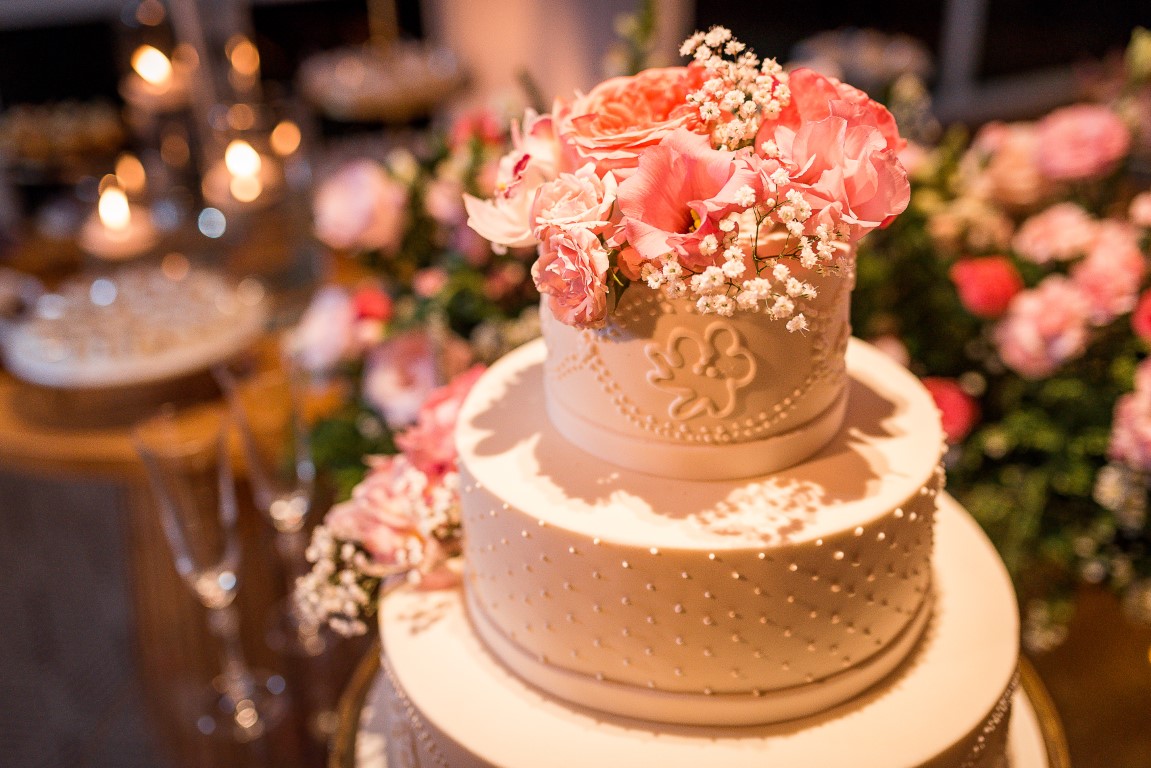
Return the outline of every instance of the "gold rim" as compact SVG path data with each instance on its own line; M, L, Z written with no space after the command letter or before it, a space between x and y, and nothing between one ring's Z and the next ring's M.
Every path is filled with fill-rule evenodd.
M328 768L356 768L356 738L359 728L361 713L373 682L380 668L381 647L377 638L355 669L353 674L339 700L337 709L338 719L338 727L330 743Z
M362 709L380 668L380 646L378 638L357 666L338 703L338 726L330 745L328 768L356 768L356 741ZM1059 716L1051 698L1036 670L1027 657L1021 657L1019 663L1021 685L1037 716L1048 759L1048 768L1070 768L1069 750Z
M1048 768L1070 768L1070 757L1065 735L1058 713L1048 692L1032 663L1025 656L1021 656L1019 663L1021 685L1037 716L1048 759Z

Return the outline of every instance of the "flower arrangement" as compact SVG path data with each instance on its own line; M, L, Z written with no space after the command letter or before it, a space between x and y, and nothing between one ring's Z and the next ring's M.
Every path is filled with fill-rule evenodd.
M884 259L861 259L853 305L855 331L878 342L921 374L942 410L950 441L949 487L988 530L1012 572L1024 607L1024 642L1032 649L1048 648L1061 640L1077 582L1105 583L1120 591L1131 614L1151 621L1151 536L1146 517L1151 448L1151 283L1151 198L1142 166L1151 143L1151 34L1137 31L1128 53L1125 79L1104 103L1084 102L1056 110L1038 120L983 126L969 142L957 131L911 166L912 190L909 212L863 247L883 251Z
M465 196L469 225L498 248L537 248L530 274L552 313L562 322L579 327L600 326L626 286L639 280L673 298L691 298L697 311L729 316L737 310L763 312L796 332L807 328L802 302L815 296L811 272L853 271L852 248L863 234L884 225L908 206L908 178L896 155L904 145L890 112L855 88L804 68L788 74L773 60L762 61L723 27L689 37L680 52L693 60L685 66L644 70L632 76L611 78L570 100L559 100L548 114L529 111L512 133L513 149L500 160L492 197Z
M365 474L364 456L395 453L394 434L413 423L422 402L434 388L477 361L488 361L538 334L538 297L528 273L527 251L515 249L497 253L465 224L463 193L486 194L493 188L497 164L509 141L508 125L494 110L480 109L458 115L445 129L430 131L418 152L392 149L381 158L361 157L339 164L323 176L313 198L314 233L341 258L354 257L364 278L352 286L327 285L318 290L291 335L289 349L296 364L311 374L344 382L343 399L317 423L311 437L316 465L334 482L337 496L343 499Z
M306 555L313 568L296 583L296 602L302 619L317 626L326 623L342 635L363 635L374 612L379 591L387 578L404 574L428 589L454 585L457 576L448 566L449 559L459 553L460 527L459 496L453 429L464 398L484 368L476 365L453 379L448 385L434 390L421 407L415 425L396 436L399 454L369 457L366 477L352 489L349 499L334 505L314 531Z

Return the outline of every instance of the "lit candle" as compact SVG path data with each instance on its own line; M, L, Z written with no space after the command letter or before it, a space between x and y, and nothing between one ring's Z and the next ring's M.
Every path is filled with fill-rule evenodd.
M204 177L203 190L205 199L216 207L222 208L271 204L274 200L282 181L282 173L278 162L273 158L262 155L248 141L237 139L230 142L225 150L223 159L212 166Z
M133 52L130 61L132 71L121 81L121 94L130 105L149 112L167 112L183 107L187 100L187 80L185 68L153 46L143 44Z
M115 185L108 185L100 194L96 212L85 221L80 233L80 244L83 250L97 257L109 260L129 259L150 250L157 244L159 237L146 208L130 203L124 190Z

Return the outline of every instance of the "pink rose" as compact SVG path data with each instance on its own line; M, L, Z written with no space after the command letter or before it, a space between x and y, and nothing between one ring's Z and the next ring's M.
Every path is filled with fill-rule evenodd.
M1125 123L1107 107L1093 104L1079 104L1055 110L1042 119L1037 126L1037 139L1038 165L1043 174L1051 179L1073 181L1097 178L1109 173L1127 153L1131 143L1131 134Z
M609 265L608 254L599 238L586 229L578 228L570 230L554 230L539 244L539 256L532 268L532 276L539 292L547 297L547 304L555 317L566 324L578 327L591 327L602 323L607 311L607 292L606 275Z
M412 288L415 294L423 298L431 298L437 295L448 284L449 276L443 268L437 266L424 268L416 272L412 279Z
M1086 258L1075 264L1071 271L1071 279L1090 303L1090 321L1096 325L1105 325L1117 316L1134 308L1141 281L1146 271L1145 257L1139 247L1137 231L1131 225L1107 219L1098 225L1097 236Z
M1086 211L1074 203L1063 202L1054 205L1025 221L1012 240L1012 246L1019 255L1033 263L1044 264L1054 260L1065 261L1078 257L1086 252L1096 235L1096 222Z
M606 172L602 178L597 175L594 166L590 163L573 173L562 173L555 179L540 187L531 209L531 219L535 236L542 239L547 228L561 228L584 227L597 234L604 234L611 225L616 196L616 180L611 172Z
M1110 458L1119 461L1140 472L1151 472L1151 362L1144 360L1139 366L1136 373L1135 391L1118 399L1114 411L1109 451Z
M1052 182L1040 171L1037 160L1038 139L1034 125L1030 123L990 123L982 128L973 140L968 163L982 167L973 183L990 199L1014 208L1028 208L1034 206L1052 193Z
M468 216L467 225L491 242L510 247L525 247L537 243L532 233L531 208L537 192L542 185L556 176L556 148L550 115L539 116L529 110L525 117L522 129L515 127L513 134L514 149L501 159L495 183L495 196L487 201L468 195L464 195L464 203Z
M396 436L396 443L414 466L431 478L438 479L450 471L454 471L457 454L454 439L454 432L459 412L464 400L485 369L483 365L476 365L456 377L447 385L433 391L420 407L415 426Z
M1132 224L1142 228L1151 228L1151 191L1138 194L1131 201L1128 211L1128 216Z
M1131 321L1132 327L1137 336L1145 342L1151 343L1151 291L1146 291L1139 299L1132 314Z
M422 331L410 331L386 340L370 352L364 365L363 395L368 404L383 416L390 427L395 428L409 424L415 420L422 402L436 386L439 378L435 347L429 335Z
M627 242L644 260L654 261L671 252L690 270L697 271L722 258L719 254L703 254L700 243L708 236L723 237L717 223L725 214L737 207L722 198L733 187L756 184L756 175L751 168L739 171L742 182L737 178L737 165L734 153L712 149L709 138L684 130L678 130L644 153L634 174L620 184L618 192L619 207L623 215Z
M356 313L352 299L344 288L329 285L321 287L315 294L294 330L290 334L287 341L289 351L295 362L305 370L312 372L325 372L353 356L358 348L356 329Z
M1090 307L1088 300L1071 281L1060 275L1053 275L1046 278L1034 289L1018 293L1009 306L1007 316L994 328L994 340L1001 358L1006 365L1026 378L1041 378L1054 372L1060 365L1082 354L1086 346L1087 336L1087 323Z
M393 178L374 161L360 160L345 166L323 182L317 191L313 203L314 227L317 238L330 247L339 250L372 250L393 251L399 246L407 219L408 188Z
M947 441L952 444L960 443L971 431L979 419L979 408L974 399L964 392L955 380L941 377L925 377L921 381L932 397L941 414L942 425Z
M980 318L997 318L1005 312L1014 296L1023 289L1023 281L1011 261L1002 255L963 259L954 263L949 271L949 277L955 286L961 302L970 313Z
M558 102L553 110L556 121L556 130L563 149L562 169L572 171L592 161L599 176L613 170L621 181L633 172L643 151L658 144L676 129L698 130L702 128L697 108L687 102L687 95L703 85L703 72L694 66L645 70L633 76L612 78L598 84L586 95L577 97L569 104Z
M334 506L325 516L324 524L335 538L358 543L366 549L378 566L408 566L411 551L422 546L418 525L418 501L424 493L424 487L411 484L419 478L412 475L409 465L403 457L375 457L364 480L354 488L350 499Z

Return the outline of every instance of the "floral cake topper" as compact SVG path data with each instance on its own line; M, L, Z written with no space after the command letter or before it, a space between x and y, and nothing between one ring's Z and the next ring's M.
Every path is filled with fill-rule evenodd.
M570 100L558 100L549 114L527 113L513 136L514 149L501 160L495 195L487 200L465 196L469 226L499 247L538 247L532 275L554 316L576 327L598 327L628 283L640 281L672 298L692 298L699 313L729 316L737 310L764 312L796 331L808 328L802 302L815 296L810 274L851 268L851 245L865 233L886 224L909 205L908 175L895 155L904 145L891 113L860 90L805 68L787 73L772 59L762 61L725 28L716 27L685 40L680 53L693 59L687 66L643 70L634 76L611 78Z

